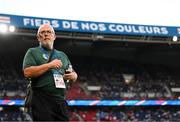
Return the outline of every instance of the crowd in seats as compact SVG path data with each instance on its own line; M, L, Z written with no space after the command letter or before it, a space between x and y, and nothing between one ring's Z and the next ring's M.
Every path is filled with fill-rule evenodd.
M97 110L93 110L89 109L91 110L86 111L88 110L81 110L83 111L79 110L76 110L70 111L70 117L71 115L70 120L73 121L82 121L80 122L87 121L96 121L97 117L96 119Z
M131 62L127 62L116 60L110 60L106 61L102 60L91 60L82 62L82 61L71 62L76 65L73 65L79 76L77 83L71 85L67 93L67 98L70 99L177 99L178 96L174 95L171 90L172 87L180 87L179 78L179 74L178 70L173 69L166 66L153 65L149 64L136 64ZM0 99L23 99L26 94L26 89L28 82L27 80L23 78L22 73L21 67L16 68L13 64L8 63L6 66L4 62L0 62ZM130 74L134 75L133 81L127 82L123 75L124 74ZM88 86L97 86L101 89L92 91L88 89Z
M67 98L68 100L79 99L87 99L89 97L80 87L78 82L75 82L75 84L74 82L68 90L67 94Z
M26 93L26 88L28 83L29 82L22 77L22 73L23 72L19 73L20 68L16 69L13 64L9 64L9 63L6 64L2 62L0 64L0 99L23 99L25 97Z
M3 107L2 111L1 109L0 112L0 121L17 121L22 122L23 121L32 122L32 119L30 115L24 112L19 107L15 106L10 106L12 107Z
M1 97L4 99L23 99L26 95L26 90L27 84L28 82L24 80L13 80L15 81L8 80L4 80L4 81L3 85L1 82L1 86L4 88L2 93L3 93Z
M13 65L6 65L2 63L1 65L0 63L0 98L3 99L22 99L24 98L26 94L26 90L27 84L28 83L22 76L22 74L20 74L16 71L18 70L14 68Z
M175 69L164 66L137 64L130 63L117 61L110 61L106 62L95 60L73 63L74 67L77 72L79 76L77 82L73 83L69 83L67 95L67 99L71 100L82 99L99 99L97 100L106 99L169 99L177 99L177 96L172 95L171 87L180 87L179 77L180 73ZM111 121L117 122L122 121L145 121L149 122L154 121L180 121L180 111L179 107L172 106L172 110L170 106L167 109L163 108L157 108L153 109L147 108L142 108L124 109L117 107L111 108L103 107L105 108L92 107L93 109L78 108L70 110L71 121L98 121L96 122ZM13 64L6 64L2 62L0 64L0 99L24 99L28 82L27 80L22 77L22 71L18 71L17 69L21 70L21 67L16 69ZM5 110L0 110L0 121L31 121L31 118L25 113L19 110L12 110L9 109ZM126 83L123 74L134 74L134 80L129 83ZM101 89L94 91L88 90L88 86L97 86Z
M67 94L67 99L70 100L80 100L95 99L100 99L98 97L94 95L89 95L88 92L87 94L83 88L84 86L82 84L81 85L79 81L76 82L71 84L69 89L68 90L66 96Z
M140 107L136 106L132 107L131 106L125 107L127 106L121 107L96 107L90 106L92 107L69 107L69 110L70 122L84 122L88 121L97 122L143 122L165 122L163 121L170 122L179 122L180 120L180 108L175 106L166 106ZM21 122L23 121L27 121L31 122L32 120L31 116L24 112L19 108L15 106L11 106L9 107L3 107L3 108L0 112L0 121L17 121Z
M97 97L97 98L104 99L176 99L179 97L172 93L171 89L173 85L176 86L180 86L179 80L178 78L180 74L180 73L176 68L168 66L164 66L152 64L141 64L130 62L116 61L118 60L112 61L108 61L100 60L100 62L97 58L97 60L90 60L87 64L87 61L81 62L80 64L76 66L79 76L79 80L80 82L85 84L87 90L89 85L90 86L96 86L100 87L100 90L94 91L89 91L91 97L95 93ZM126 82L126 80L123 76L123 74L131 74L135 76L133 81L131 82Z
M141 122L165 122L163 121L170 122L176 122L180 121L180 112L179 108L167 107L121 107L123 108L115 107L104 107L100 108L96 107L91 107L86 108L74 108L71 112L71 120L74 121L82 121L80 122L87 121L105 122L109 121L114 122Z

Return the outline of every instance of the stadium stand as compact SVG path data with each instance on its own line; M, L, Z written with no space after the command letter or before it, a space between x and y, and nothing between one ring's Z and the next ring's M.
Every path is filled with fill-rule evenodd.
M20 121L18 122L25 121L32 121L32 119L29 114L26 113L17 106L14 106L10 107L6 106L1 110L0 111L0 121Z
M67 93L68 99L113 99L170 99L177 99L171 88L179 85L177 80L178 76L178 73L174 74L175 71L164 66L150 65L147 66L138 64L138 66L132 66L133 63L129 63L132 65L127 66L127 63L120 63L120 61L114 61L114 63L109 62L105 62L100 64L96 61L90 62L84 61L87 63L92 65L87 65L82 62L76 64L80 64L80 66L76 66L77 72L79 73L79 77L78 82L73 84L69 84L69 89ZM6 99L22 99L25 97L26 89L28 81L21 77L23 76L18 76L16 71L13 67L13 65L8 67L6 64L4 68L3 62L1 65L1 80L0 84L1 88L1 98ZM134 76L129 83L124 79L123 74L131 74ZM86 67L85 69L81 67Z
M136 100L178 100L180 95L179 92L180 87L179 78L180 74L179 70L180 66L179 64L180 60L179 55L180 50L179 45L179 37L177 42L172 42L171 36L160 34L155 36L148 33L135 35L131 32L132 35L125 35L128 33L114 34L110 34L95 32L90 33L87 29L84 33L82 30L77 32L71 28L72 32L61 30L57 31L57 39L55 43L56 48L60 49L68 54L71 59L73 65L79 76L78 81L73 84L69 83L67 94L67 99L70 100ZM26 28L22 21L20 26L25 28L18 28L18 24L15 33L4 34L0 34L0 99L5 100L24 99L28 82L22 75L22 62L24 54L28 48L39 45L33 40L36 40L36 27L30 23ZM106 121L117 122L124 121L122 122L131 121L135 122L138 121L144 121L148 122L157 121L167 122L174 121L180 121L180 110L179 106L173 105L171 106L164 105L160 106L115 106L111 107L107 106L93 106L87 107L73 106L69 106L71 121L93 121L102 122ZM9 106L0 106L0 121L31 121L31 117L22 111L21 107L11 105ZM12 17L10 20L24 20L24 17L17 19L19 17ZM26 17L26 21L32 22L35 18ZM151 28L159 29L160 27L152 26ZM38 18L38 20L43 21L43 19ZM130 25L129 27L139 27ZM175 28L171 29L176 31L176 28ZM169 32L169 28L163 28L168 30ZM122 24L117 26L122 27ZM145 26L139 25L142 27L147 27Z
M83 64L83 62L79 63L82 67L87 67L85 68L78 68L78 65L77 67L79 74L79 82L81 85L78 84L81 89L81 91L83 90L86 94L90 96L88 99L94 99L90 97L95 94L97 99L177 99L178 95L176 97L171 89L173 87L168 84L178 84L178 79L176 82L175 78L178 77L178 72L174 69L170 67L165 66L153 65L133 64L133 62L129 63L130 64L129 66L127 62L121 63L124 61L119 61L119 60L111 62L106 60L106 62L100 61L102 63L100 63L95 60L93 62L91 59L91 62L85 61L87 63ZM129 74L133 75L133 79L130 80L132 81L126 82L126 79L122 76L125 74ZM87 96L83 98L87 99ZM74 86L72 86L72 90ZM73 99L75 99L74 97L73 95Z
M122 108L114 107L101 107L97 108L93 107L83 108L80 107L72 109L71 115L72 117L72 121L94 121L103 122L107 121L116 122L141 122L139 121L146 122L162 122L166 121L171 122L176 122L180 121L180 113L179 108L172 108L171 106L165 107L159 107L155 106L157 107L120 107Z
M69 84L69 89L67 93L67 99L72 100L87 99L85 100L92 99L98 100L109 99L113 100L120 99L128 100L131 99L158 99L162 100L173 99L177 99L177 96L171 91L171 87L179 86L178 77L178 72L174 68L165 66L146 64L147 65L139 64L136 66L135 64L117 60L111 60L104 62L101 61L105 59L91 60L88 62L89 58L86 60L84 57L83 61L73 60L73 62L80 62L75 64L75 68L79 75L78 81L73 84ZM121 121L162 121L166 120L171 121L179 121L180 115L180 111L175 107L169 106L171 107L161 107L163 108L152 107L151 109L147 108L130 107L131 109L120 107L108 108L110 107L94 107L90 108L86 107L80 108L76 107L74 108L70 107L71 121L108 121L112 121L116 122ZM20 73L15 70L14 64L8 63L10 65L2 65L6 62L1 62L1 66L0 70L1 74L0 86L1 94L1 99L24 99L25 91L28 81L24 79ZM31 117L17 108L12 109L12 105L11 108L6 107L6 108L2 110L0 115L1 121L31 121ZM124 73L128 74L133 74L136 76L130 83L126 83L123 75ZM92 86L96 88L88 90L88 86ZM102 89L97 89L100 87ZM8 59L5 61L8 62ZM17 69L21 69L20 67Z

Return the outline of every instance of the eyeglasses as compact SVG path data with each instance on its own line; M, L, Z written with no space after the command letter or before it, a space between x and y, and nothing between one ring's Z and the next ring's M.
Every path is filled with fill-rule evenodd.
M48 31L44 31L38 32L42 35L46 35L45 34L49 35L55 33L53 31L47 30Z

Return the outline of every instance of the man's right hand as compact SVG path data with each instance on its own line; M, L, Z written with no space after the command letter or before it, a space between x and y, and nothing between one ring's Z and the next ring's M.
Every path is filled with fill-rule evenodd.
M57 59L55 59L47 64L50 66L48 67L58 69L62 67L62 63L61 60Z
M57 68L58 69L62 67L62 63L61 60L56 59L48 63L37 66L31 66L24 69L24 76L27 78L33 78L38 77L47 71L52 68Z

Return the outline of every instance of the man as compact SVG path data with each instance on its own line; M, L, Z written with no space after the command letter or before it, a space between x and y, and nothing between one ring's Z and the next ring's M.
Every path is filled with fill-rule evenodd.
M37 34L37 38L39 42L39 47L31 48L28 50L24 58L23 63L23 69L24 75L25 77L30 79L31 83L32 97L30 106L32 117L34 121L43 121L41 120L49 121L69 121L67 109L67 104L65 100L65 93L67 81L76 81L77 77L77 73L73 70L67 73L66 72L71 65L71 64L66 54L53 48L54 41L56 38L54 30L51 25L47 24L44 24L39 27Z

